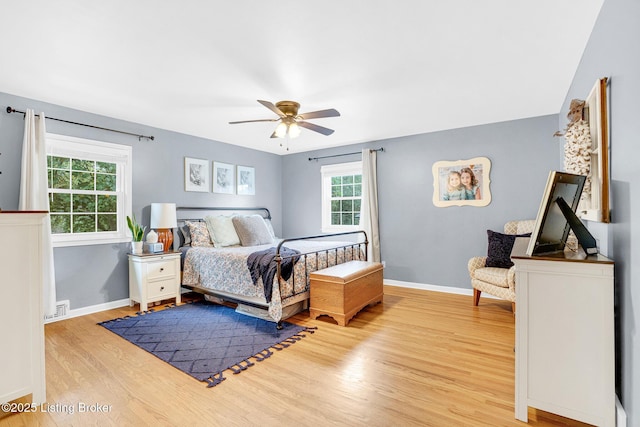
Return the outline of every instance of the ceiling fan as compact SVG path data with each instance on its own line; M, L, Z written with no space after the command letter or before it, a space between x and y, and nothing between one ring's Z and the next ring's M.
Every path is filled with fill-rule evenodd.
M297 137L300 133L300 127L308 129L322 134L326 136L333 134L334 130L311 123L305 120L312 119L341 116L336 109L329 109L299 114L298 111L300 104L294 101L278 101L275 105L269 101L259 100L257 101L272 111L280 117L276 119L263 119L228 122L232 124L256 122L280 122L271 136L271 138L284 138L287 134L291 138Z

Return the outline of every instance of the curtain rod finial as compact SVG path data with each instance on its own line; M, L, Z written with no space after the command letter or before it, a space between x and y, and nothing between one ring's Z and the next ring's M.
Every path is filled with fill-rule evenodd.
M12 113L14 111L12 107L8 106L7 107L6 109L7 113Z

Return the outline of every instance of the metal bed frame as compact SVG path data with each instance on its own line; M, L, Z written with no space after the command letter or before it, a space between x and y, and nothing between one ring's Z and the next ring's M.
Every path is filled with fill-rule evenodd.
M309 277L310 273L307 258L311 255L315 255L317 270L331 266L329 262L330 252L335 252L334 265L338 263L338 253L342 248L346 260L347 250L350 250L351 259L367 260L368 241L366 232L362 230L358 231L335 233L283 239L276 247L276 251L274 259L276 263L276 275L273 280L280 288L280 295L282 295L281 280L281 266L284 261L298 257L296 263L304 262L306 283L302 291L296 292L295 273L291 277L293 294L286 297L287 299L298 297L307 292L309 288ZM362 234L364 240L360 242L357 241L340 246L288 256L281 255L281 249L286 243L297 241L329 238L349 235L356 236ZM196 286L180 284L182 287L198 293L209 295L233 303L246 305L261 309L268 309L268 305L246 300L239 296L234 297L227 293L222 293L209 289ZM271 219L271 213L267 208L261 207L178 207L176 211L196 211L227 212L231 213L252 211L258 213L266 219ZM193 221L203 221L203 217L199 218L183 218L179 216L178 222ZM321 252L326 255L325 267L318 265ZM277 327L281 328L282 319L277 322ZM303 299L306 309L307 298ZM300 302L295 300L294 304Z

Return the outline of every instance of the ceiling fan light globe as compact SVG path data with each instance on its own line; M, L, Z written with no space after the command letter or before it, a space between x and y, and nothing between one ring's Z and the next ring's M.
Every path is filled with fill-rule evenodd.
M289 129L288 131L290 138L295 138L299 136L301 131L301 130L297 123L294 122L289 125Z
M279 123L275 130L275 133L276 137L281 138L285 137L285 136L287 132L287 124L283 122L282 122L280 123Z

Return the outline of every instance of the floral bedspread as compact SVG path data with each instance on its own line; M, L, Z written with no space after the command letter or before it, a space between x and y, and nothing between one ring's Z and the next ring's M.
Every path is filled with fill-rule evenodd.
M240 301L244 297L258 297L266 304L264 297L264 289L261 278L254 286L247 264L247 257L254 252L264 250L277 245L270 244L265 245L246 247L238 246L221 248L207 247L192 247L187 251L184 261L182 284L196 286L235 294ZM273 286L272 298L269 304L269 314L276 322L282 319L282 309L293 296L309 291L309 274L314 271L355 259L364 259L363 249L356 246L341 247L352 243L347 242L325 241L294 241L284 243L286 247L300 251L302 255L296 264L291 278L286 281L280 279L280 286ZM276 277L274 284L278 282Z

